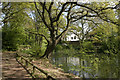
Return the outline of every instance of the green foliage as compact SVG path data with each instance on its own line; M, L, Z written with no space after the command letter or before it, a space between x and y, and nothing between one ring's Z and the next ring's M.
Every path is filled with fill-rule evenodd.
M119 50L118 49L118 41L117 37L111 36L110 36L106 44L108 49L106 49L110 52L109 53L113 54L117 54Z
M9 4L10 5L7 5L9 3L7 3L3 3L3 6L7 6L6 5L8 6L7 7L5 7L2 11L5 16L4 16L5 18L3 19L4 25L2 27L2 36L3 34L2 38L3 44L3 49L12 50L17 50L19 45L23 44L25 43L25 39L26 35L24 30L25 28L24 26L27 21L28 17L29 18L26 13L25 11L24 13L24 8L28 6L23 4L25 3L10 3Z
M46 43L44 43L47 41L43 40L44 42L42 43L42 47L39 46L41 45L31 42L33 43L28 46L26 44L24 49L23 47L19 48L23 50L20 50L24 53L28 54L29 56L29 54L33 57L39 57L43 55L45 51L46 47Z
M86 42L85 42L82 44L85 49L92 50L94 49L94 47L92 43L93 42L88 41Z
M32 47L26 51L28 52L26 53L30 53L33 55L41 55L44 53L48 43L44 37L39 35L40 34L44 35L48 40L52 42L52 40L56 42L57 36L64 30L65 30L67 24L66 21L66 13L61 15L58 21L57 22L53 22L53 24L50 28L51 22L50 18L54 20L58 14L60 10L58 9L57 8L58 4L52 6L51 8L50 15L45 8L44 18L48 26L47 27L38 13L35 7L34 3L21 3L23 2L18 3L14 3L10 2L10 4L5 8L2 11L4 15L4 25L2 29L3 37L3 49L12 50L17 50L20 44L21 45L29 45ZM118 18L117 20L116 15L118 14L115 10L109 9L101 10L103 7L103 9L106 8L111 5L111 4L107 2L97 3L99 2L94 2L87 5L85 4L81 4L84 5L83 7L80 7L72 8L69 18L71 17L75 18L73 17L77 18L77 15L80 16L88 16L92 14L97 14L93 12L95 12L99 11L98 13L100 17L101 18L95 17L86 17L86 19L85 21L85 17L81 18L76 22L73 22L75 23L69 25L68 31L77 35L79 39L79 44L75 45L71 45L68 43L64 44L66 45L60 44L54 46L56 46L55 51L60 53L64 53L67 55L74 55L74 54L78 55L83 54L89 52L94 52L99 51L99 53L118 53L118 45L115 43L120 43L118 42L119 36L116 34L119 33L118 26L112 24L105 21L106 20L110 21L109 20L117 22ZM36 4L40 12L41 11L42 13L42 6L37 3ZM49 8L50 3L46 3L46 8ZM69 8L70 5L69 4L65 6L65 8ZM7 5L9 3L5 2L7 3L3 3L3 6ZM63 3L60 3L59 8L61 7ZM84 6L87 6L86 9ZM94 10L96 11L92 11L92 9ZM74 15L74 11L75 13L76 15ZM93 35L92 36L92 37L89 36ZM87 8L88 6L88 10ZM88 15L87 13L88 11Z
M41 15L39 15L35 8L35 7L34 3L14 3L10 2L10 3L6 8L2 9L3 14L4 18L3 21L4 25L2 27L2 44L3 49L10 50L19 50L24 53L33 57L38 57L42 56L47 48L47 43L54 45L55 47L54 53L58 60L58 57L64 57L69 56L69 58L65 58L67 63L67 61L71 64L77 62L72 62L70 59L70 57L79 57L79 66L73 65L66 68L67 70L67 68L73 71L75 70L81 72L83 71L89 73L93 74L97 73L99 68L102 72L98 72L101 73L109 74L111 72L113 73L116 78L117 73L119 70L119 62L118 64L115 58L119 57L119 53L120 35L120 30L119 26L117 26L110 23L113 21L120 23L119 22L118 18L115 17L120 13L115 10L111 9L105 9L111 4L108 2L100 2L102 3L95 2L87 4L79 4L82 6L78 6L72 9L71 11L67 12L68 11L70 6L68 3L65 7L64 7L62 2L58 7L59 3L55 5L52 6L52 4L48 3L45 4L44 8L42 8L42 4L36 3ZM56 46L57 42L61 38L62 38L64 34L60 35L60 38L58 35L62 33L62 31L67 31L68 28L68 32L76 34L78 36L79 40L78 44L71 44L66 42L62 42ZM78 21L71 24L66 28L67 23L73 23L67 21L66 17L70 18L67 20L73 21L78 19ZM63 9L63 14L62 14L58 17L59 13L62 6L66 9ZM112 64L116 65L117 63L117 67L115 65L113 71L110 67ZM67 64L60 64L57 66L61 67L65 67L63 66ZM104 76L106 75L101 74L100 76L103 77L109 77L109 75ZM9 3L5 2L7 3L3 3L3 7ZM59 18L59 20L54 22L57 18ZM74 4L74 6L76 6L73 2L71 5ZM48 9L50 9L51 7L51 11L47 10ZM67 14L68 13L71 15L67 16ZM95 14L98 17L94 17ZM90 63L90 66L86 65ZM104 66L104 70L103 68L102 66ZM44 9L46 10L41 10ZM49 42L46 41L48 40ZM71 61L70 63L69 60Z
M25 39L24 40L25 36L25 35L20 33L23 31L18 28L12 28L14 29L9 28L5 28L7 29L3 28L2 31L2 36L3 34L2 38L3 42L2 41L3 45L3 49L10 50L17 50L19 45L22 43L24 43Z
M61 44L58 44L54 52L54 54L59 53L60 53L60 56L64 55L69 56L67 55L72 56L74 55L72 54L75 54L79 51L74 48L77 48L72 46L74 45L69 44L65 45Z
M64 47L60 44L58 44L55 49L55 51L62 50L63 48Z

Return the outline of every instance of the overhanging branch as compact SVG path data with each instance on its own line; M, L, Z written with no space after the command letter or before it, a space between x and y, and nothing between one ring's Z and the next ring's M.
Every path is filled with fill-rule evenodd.
M72 8L72 3L71 6L69 8L67 16L67 25L65 29L61 34L56 37L58 43L59 41L59 40L65 36L65 34L67 31L69 27L70 21L69 17L70 15L70 11Z
M44 34L36 33L35 32L27 31L29 33L41 36L45 38L48 43L50 42Z

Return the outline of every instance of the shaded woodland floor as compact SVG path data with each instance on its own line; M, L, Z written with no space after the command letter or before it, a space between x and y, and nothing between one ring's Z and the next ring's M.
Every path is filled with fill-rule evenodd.
M27 74L27 73L21 65L16 61L14 53L2 53L2 76L3 80L5 78L30 78L29 74Z

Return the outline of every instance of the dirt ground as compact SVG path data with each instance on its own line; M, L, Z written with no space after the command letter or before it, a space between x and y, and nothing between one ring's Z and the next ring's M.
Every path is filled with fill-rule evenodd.
M2 76L3 80L5 78L30 78L29 74L27 74L27 73L21 65L17 63L17 62L14 56L14 53L2 53Z
M15 56L15 52L6 52L2 53L2 77L3 79L8 78L17 78L21 79L19 78L23 79L27 78L31 78L29 74L27 74L27 73L23 67L16 61ZM72 74L68 73L63 73L65 72L61 69L54 66L56 65L52 65L49 61L50 60L45 59L41 59L37 60L35 59L30 62L34 64L34 65L48 73L48 74L54 78L57 78L55 79L60 78L58 79L63 78L65 79L68 78L66 79L71 78L80 78ZM42 78L46 78L43 76L39 77ZM38 73L39 75L42 73Z
M60 69L62 68L57 68L56 66L51 64L49 61L50 60L43 59L39 59L41 60L36 60L32 62L34 64L41 69L47 72L48 74L57 79L58 78L79 78L79 77L69 73L64 73L64 70Z

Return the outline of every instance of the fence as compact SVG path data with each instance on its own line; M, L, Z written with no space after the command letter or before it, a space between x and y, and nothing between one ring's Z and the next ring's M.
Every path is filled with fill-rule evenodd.
M30 73L30 75L32 78L34 80L37 78L38 78L40 77L36 77L35 72L40 73L43 73L46 77L47 80L57 80L55 78L51 77L48 73L43 70L39 68L29 61L22 56L21 56L16 53L16 61L20 64L21 64L22 67L26 70L29 75ZM39 75L40 74L36 75L39 76ZM31 67L31 68L30 69L30 67ZM39 72L37 72L37 71L38 71Z

